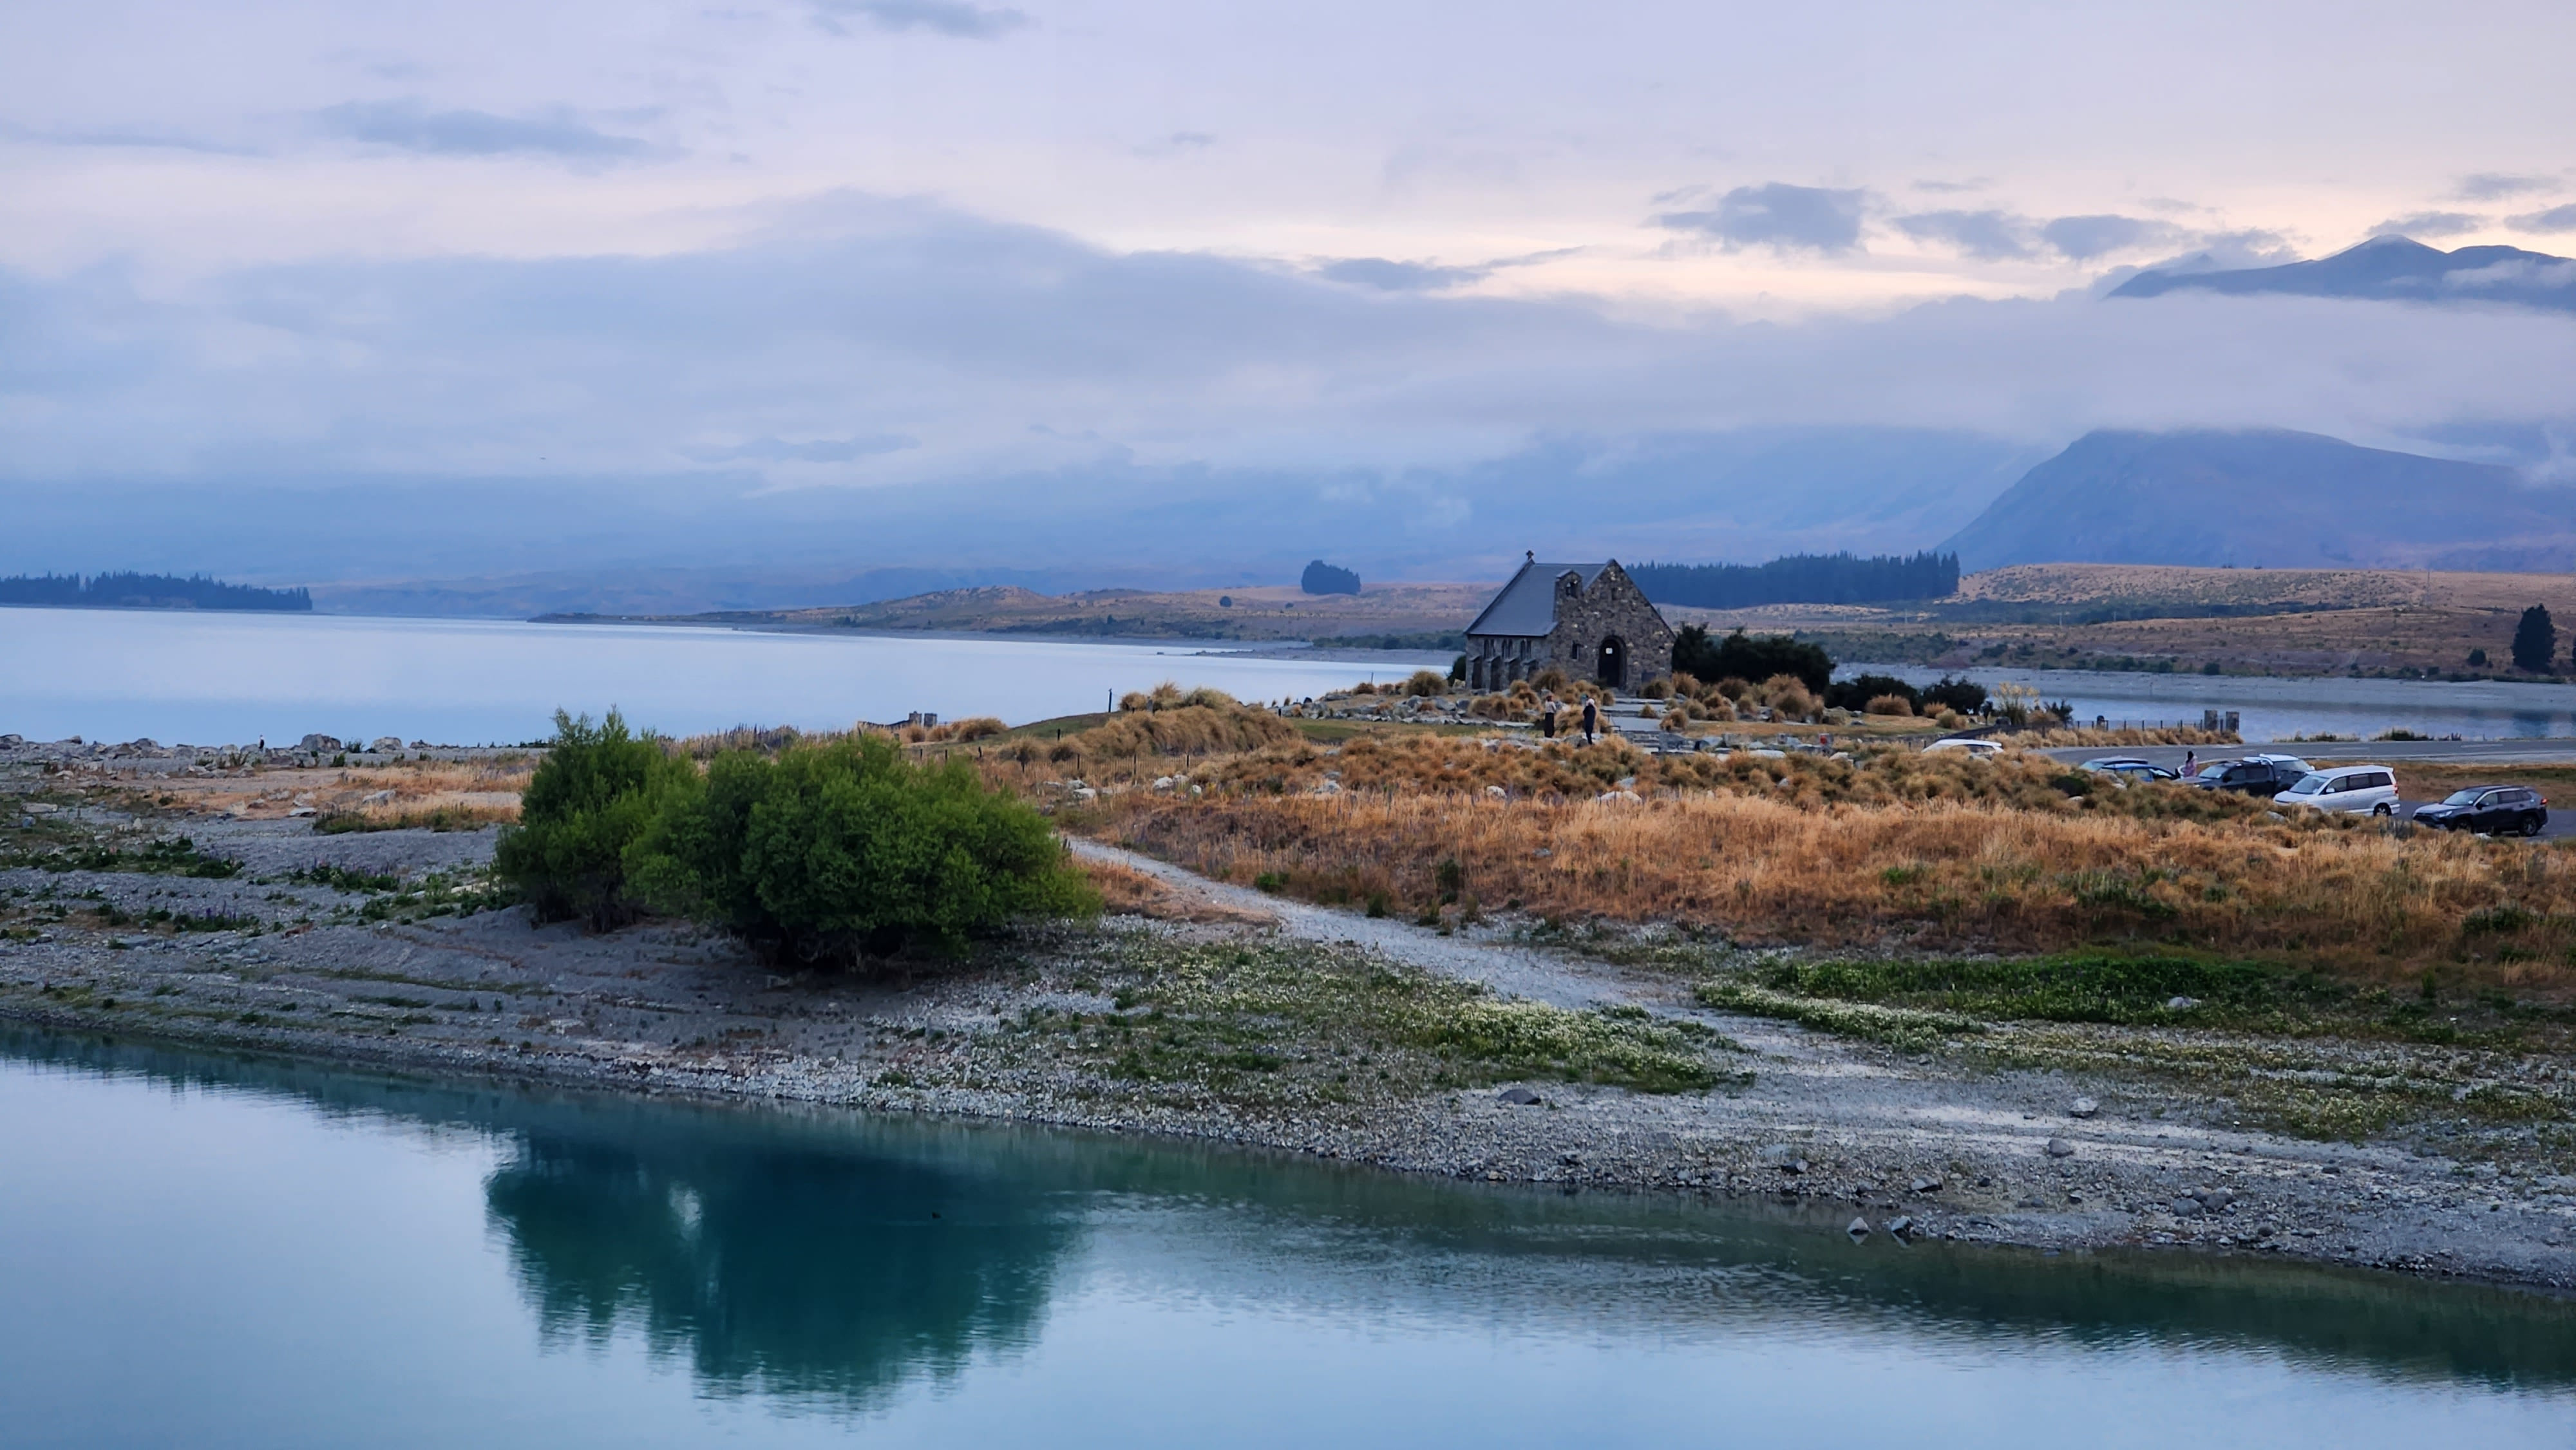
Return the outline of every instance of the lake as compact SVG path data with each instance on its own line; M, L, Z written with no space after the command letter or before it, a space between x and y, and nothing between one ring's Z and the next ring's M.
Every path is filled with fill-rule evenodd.
M421 1081L0 1029L0 1423L13 1450L43 1447L743 1445L1186 1447L1940 1444L1993 1446L2563 1447L2576 1420L2576 1305L2564 1299L2180 1253L2067 1255L1847 1240L1828 1221L1664 1200L1460 1185L1183 1145L829 1113L716 1108Z
M1852 664L1837 671L1843 677L1865 672L1888 674L1922 686L1952 672L1991 687L2006 682L2027 685L2049 702L2069 702L2078 718L2198 724L2207 709L2240 711L2240 734L2248 742L2286 739L2294 735L2326 733L2367 737L2398 726L2423 735L2475 738L2560 738L2576 736L2576 686L2495 680L2453 682L2335 677L2288 678L1993 668L1944 671L1917 666Z
M1110 696L1172 679L1253 700L1314 695L1364 679L1401 679L1415 663L1209 654L1204 645L1055 643L1000 637L937 638L771 633L702 628L247 613L0 608L0 734L204 744L293 741L309 731L365 740L384 735L454 744L513 743L549 736L556 707L596 714L617 705L633 725L679 736L751 724L830 730L932 710L947 719L994 714L1013 724L1103 708Z

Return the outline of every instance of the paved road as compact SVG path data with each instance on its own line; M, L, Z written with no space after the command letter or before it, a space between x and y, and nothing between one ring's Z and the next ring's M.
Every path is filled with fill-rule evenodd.
M2259 752L2290 754L2316 765L2353 761L2387 764L2394 767L2402 790L2406 763L2484 764L2502 767L2532 764L2576 764L2576 740L2481 740L2471 741L2261 743L2239 747L2192 747L2201 763ZM2159 765L2180 769L2187 747L2056 748L2041 753L2071 764L2108 756L2143 759ZM2540 840L2576 837L2576 796L2554 804ZM2402 796L2398 814L2402 818L2430 799Z

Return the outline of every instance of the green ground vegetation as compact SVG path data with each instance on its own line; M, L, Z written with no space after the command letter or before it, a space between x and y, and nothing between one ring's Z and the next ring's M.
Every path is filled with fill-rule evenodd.
M1172 1101L1226 1101L1248 1106L1320 1106L1510 1081L1597 1083L1656 1093L1703 1091L1745 1076L1730 1062L1735 1045L1699 1024L1654 1018L1637 1009L1571 1010L1513 999L1343 947L1293 942L1193 944L1139 933L1105 938L1094 970L1111 1008L1092 1012L1034 1010L1011 1026L1024 1039L1095 1074L1109 1092Z
M2411 992L2356 985L2298 966L2200 956L2078 953L2032 958L1971 959L1771 960L1719 967L1694 988L1698 1001L1717 1009L1771 1017L1909 1052L1957 1052L1995 1066L2080 1072L2206 1094L2237 1121L2318 1138L2358 1140L2399 1127L2427 1134L2471 1155L2510 1140L2562 1167L2576 1159L2576 1082L2562 1067L2576 1042L2576 1010L2448 985L2433 971Z

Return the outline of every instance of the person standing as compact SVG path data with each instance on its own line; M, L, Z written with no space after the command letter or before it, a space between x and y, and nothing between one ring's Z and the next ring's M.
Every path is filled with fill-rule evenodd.
M1597 702L1590 696L1586 694L1582 708L1581 721L1585 742L1588 746L1594 742L1599 720Z
M2191 749L2187 749L2181 774L2184 779L2191 779L2195 773L2196 761L2196 752Z
M1541 715L1542 732L1545 738L1553 739L1558 732L1560 705L1551 691L1544 697Z

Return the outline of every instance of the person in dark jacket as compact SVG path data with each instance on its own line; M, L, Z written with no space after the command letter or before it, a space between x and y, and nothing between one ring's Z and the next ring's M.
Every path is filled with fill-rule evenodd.
M1581 715L1583 733L1587 745L1593 743L1598 728L1599 720L1596 700L1586 695Z

